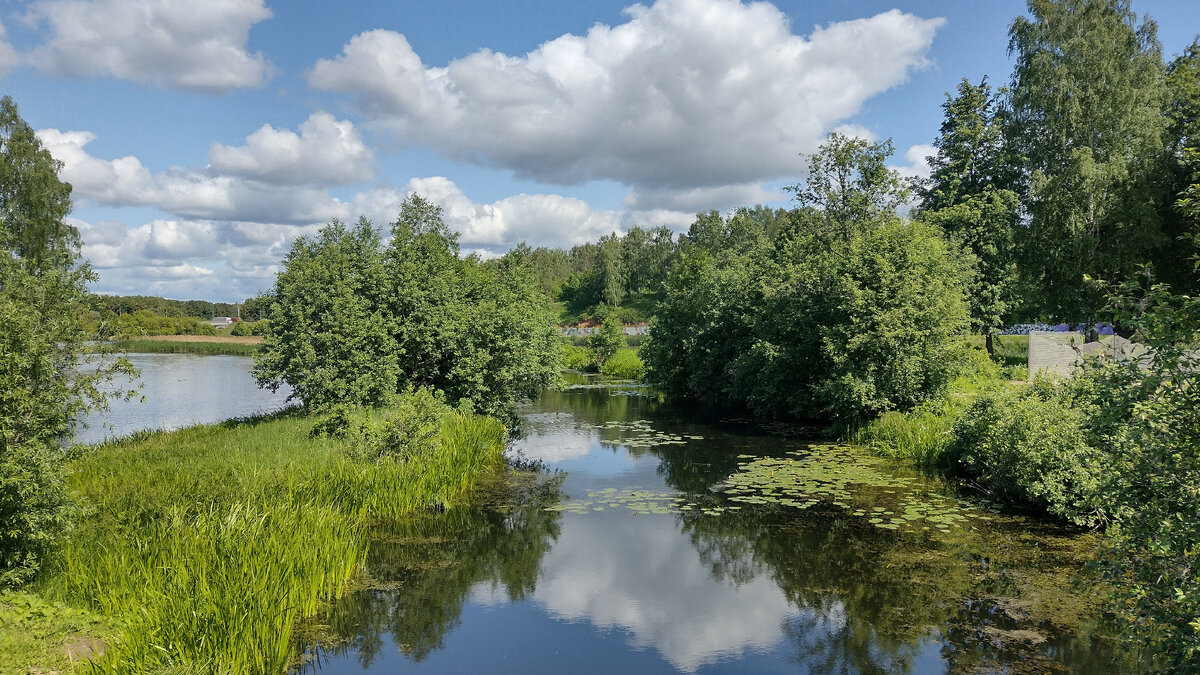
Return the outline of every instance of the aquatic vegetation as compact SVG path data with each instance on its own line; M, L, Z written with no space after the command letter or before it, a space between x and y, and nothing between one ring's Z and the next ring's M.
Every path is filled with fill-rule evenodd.
M684 445L690 440L703 440L703 436L687 434L670 434L654 430L648 420L635 420L630 422L620 422L616 421L595 425L582 423L581 428L596 429L619 432L619 438L602 438L599 443L614 446L623 446L629 448L646 448L665 445Z
M957 499L920 489L920 478L896 475L892 472L881 470L885 460L864 454L846 446L818 445L805 450L792 451L784 458L764 457L747 459L737 472L724 481L721 489L730 501L748 504L777 504L802 510L817 506L837 506L879 528L893 530L948 530L988 516Z
M602 374L634 380L641 380L646 375L646 367L636 349L620 348L614 354L604 361L600 368Z

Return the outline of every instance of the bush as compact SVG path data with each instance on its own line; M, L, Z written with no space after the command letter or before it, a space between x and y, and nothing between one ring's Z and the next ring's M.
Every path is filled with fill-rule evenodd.
M230 335L235 336L251 336L252 332L250 326L245 321L239 321L234 323L230 330Z
M564 341L562 345L562 361L565 368L576 370L586 370L594 367L595 357L589 348L580 346L576 346Z
M601 374L617 377L636 380L642 379L646 373L646 368L636 349L623 349L616 350L613 356L604 362L600 369Z
M948 454L958 465L959 470L1000 499L1039 508L1080 525L1095 526L1105 521L1108 515L1102 497L1103 477L1111 467L1104 454L1089 444L1085 429L1087 417L1080 408L1074 407L1047 383L1028 390L1001 390L983 394L959 417L952 430Z
M311 431L309 436L345 439L347 454L358 461L377 462L389 460L403 460L432 447L436 442L444 420L453 412L441 393L427 388L419 388L394 397L384 409L372 410L342 404L331 407L328 413L318 420Z
M602 367L625 343L623 325L615 313L609 313L601 326L591 337L589 344L595 356L597 365Z
M48 448L28 444L8 447L0 454L0 532L0 588L7 586L18 586L30 580L38 570L47 551L70 522L73 509L65 491L62 472L59 468L62 458Z

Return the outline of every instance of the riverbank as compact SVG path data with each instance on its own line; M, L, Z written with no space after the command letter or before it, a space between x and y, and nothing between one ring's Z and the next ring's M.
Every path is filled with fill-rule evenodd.
M83 510L80 521L48 563L41 578L24 592L0 595L0 673L62 671L89 654L102 656L93 664L98 672L147 672L167 666L236 673L279 673L297 658L292 633L297 623L343 592L367 555L367 523L459 502L474 480L499 466L506 431L496 420L452 412L442 418L431 443L398 461L366 462L352 458L345 440L310 437L315 420L292 413L193 427L174 432L145 433L96 447L73 449L79 456L70 463L69 488Z
M252 356L263 342L262 336L217 336L195 335L154 335L120 340L113 343L117 349L132 353L191 353L207 355L229 355Z

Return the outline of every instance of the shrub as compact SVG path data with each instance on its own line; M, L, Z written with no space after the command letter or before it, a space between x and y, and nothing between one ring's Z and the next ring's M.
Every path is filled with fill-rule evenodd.
M0 531L0 588L7 586L18 586L30 580L38 570L47 551L70 521L73 509L65 491L58 453L39 445L26 444L6 447L0 454Z
M562 346L562 361L565 368L577 370L585 370L594 366L595 358L592 352L585 347L573 345L565 341Z
M625 343L622 323L615 313L609 313L601 326L591 337L589 344L595 356L596 364L602 367Z
M230 330L230 335L237 336L252 336L252 331L247 322L239 321L234 324Z
M1073 407L1047 383L1028 390L1002 390L986 393L974 402L954 423L948 454L965 474L1001 499L1040 508L1077 524L1095 526L1107 518L1101 491L1104 471L1109 468L1105 456L1089 444L1085 431L1086 417L1081 408Z
M441 393L427 388L419 388L394 397L385 408L374 410L342 404L333 406L313 426L309 437L327 437L346 440L345 449L349 456L359 461L374 462L405 459L428 449L436 443L444 420L453 412Z
M636 380L642 379L646 373L646 368L636 349L619 349L608 359L604 362L600 369L601 374L617 377Z

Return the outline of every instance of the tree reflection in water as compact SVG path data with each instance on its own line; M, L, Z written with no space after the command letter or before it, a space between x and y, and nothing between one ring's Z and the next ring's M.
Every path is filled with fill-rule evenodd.
M325 635L320 646L322 657L352 654L364 669L369 668L389 638L409 659L418 662L443 646L444 636L458 626L463 607L476 584L489 582L515 603L535 592L541 560L560 533L560 513L543 510L546 505L560 501L559 478L525 473L518 482L499 481L475 497L476 504L375 526L366 564L367 587L337 602L321 620Z
M1098 544L1094 535L1005 514L943 532L883 531L844 508L825 502L803 511L771 502L704 514L700 508L634 515L621 504L608 504L603 513L544 511L569 493L576 504L600 488L670 490L697 506L731 506L720 485L739 468L739 455L778 456L806 445L801 439L769 434L749 425L708 424L646 396L616 395L601 388L547 392L530 410L530 436L518 444L570 472L565 483L555 481L534 489L503 488L494 503L379 527L367 566L377 586L347 598L322 619L344 642L324 645L322 655L352 657L365 668L377 659L385 642L393 642L413 665L439 650L462 619L465 604L492 590L487 606L502 612L520 603L528 612L499 615L513 627L513 644L492 644L491 649L527 650L505 662L533 672L547 668L546 631L565 636L556 626L591 626L571 633L575 646L657 670L740 672L752 663L819 673L990 672L1136 672L1138 664L1122 662L1110 645L1093 636L1104 634L1101 608L1103 590L1082 567ZM678 445L625 445L650 425L655 433L704 438ZM896 497L881 489L858 485L854 497L886 504ZM907 473L915 490L947 491L947 486Z

